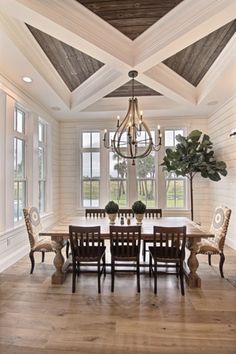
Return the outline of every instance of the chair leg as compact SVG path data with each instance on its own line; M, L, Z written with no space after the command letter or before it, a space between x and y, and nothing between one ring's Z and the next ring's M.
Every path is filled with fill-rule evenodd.
M220 256L219 270L220 270L221 277L224 278L223 270L223 266L225 259L225 257L223 253L221 253Z
M208 254L208 263L211 267L211 254Z
M32 249L29 254L29 255L31 262L31 269L30 274L32 274L34 269L35 263L34 256L34 252Z
M149 262L149 277L151 277L152 269L152 256L150 253Z
M43 250L42 252L42 263L44 263L45 256L45 252Z
M115 267L115 263L112 259L111 264L111 292L114 292L114 279Z
M77 266L75 262L73 262L72 278L72 293L75 293L76 285L76 280L77 270Z
M176 263L176 276L178 280L179 274L179 265L180 264Z
M69 241L67 241L66 246L66 256L68 259L69 255L69 248L70 244Z
M144 239L143 241L143 260L145 263L146 259L146 243Z
M140 292L140 269L139 260L137 260L137 290L139 294Z
M155 259L154 260L154 293L157 294L157 263Z
M103 267L104 277L106 277L106 261L105 252L104 255L102 259L103 261Z
M101 284L100 280L101 276L100 264L100 260L99 260L97 265L98 279L98 292L100 295L101 291Z
M180 277L181 291L182 296L186 295L185 294L184 285L184 273L183 268L183 264L181 261L179 268L180 272L179 270Z

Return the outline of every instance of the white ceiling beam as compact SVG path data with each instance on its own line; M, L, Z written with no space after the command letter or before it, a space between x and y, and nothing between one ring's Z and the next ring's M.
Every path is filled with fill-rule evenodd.
M61 78L50 61L34 38L24 24L15 19L13 19L5 15L4 13L4 17L0 11L0 27L8 37L20 51L23 55L30 63L40 74L44 79L51 87L64 103L68 108L70 105L70 92L66 85Z
M200 104L214 87L216 82L219 78L221 76L222 76L225 70L229 65L231 61L235 60L236 56L236 34L234 34L234 35L229 41L224 49L220 54L206 74L203 78L198 85L196 89L197 91L197 103ZM236 77L232 77L232 82L236 83Z
M179 75L165 65L161 63L142 74L138 75L138 81L147 86L175 101L182 104L189 104L191 105L196 104L196 91L195 87L188 82Z
M213 0L187 0L181 3L152 26L134 41L134 52L135 60L134 67L139 71L143 72L149 69L153 66L161 62L194 43L205 36L221 27L235 18L236 14L236 1L232 0L223 0L219 1Z
M90 77L75 90L72 92L71 99L71 109L78 109L81 111L85 109L90 105L91 105L108 94L113 91L127 82L127 75L114 70L107 65L105 65Z
M7 13L7 14L35 27L44 32L83 52L100 61L120 69L128 69L133 66L133 42L128 38L109 24L100 18L76 1L66 0L1 0L1 10Z

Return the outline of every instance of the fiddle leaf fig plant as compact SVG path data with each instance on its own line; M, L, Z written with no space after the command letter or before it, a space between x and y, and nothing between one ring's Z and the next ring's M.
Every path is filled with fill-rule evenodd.
M203 178L208 178L211 180L216 182L221 180L221 176L227 176L226 164L222 161L217 161L214 155L213 146L209 136L198 130L194 130L186 137L179 134L176 137L177 142L175 150L167 148L162 165L164 170L168 172L174 172L178 176L185 176L190 180L191 219L193 220L193 177L199 172Z

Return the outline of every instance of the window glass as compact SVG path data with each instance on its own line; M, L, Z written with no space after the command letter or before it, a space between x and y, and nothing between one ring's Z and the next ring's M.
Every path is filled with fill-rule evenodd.
M148 207L155 207L155 156L154 152L153 152L145 158L139 159L137 159L136 166L137 173L138 189L138 199L143 201L146 205Z
M46 128L47 128L46 124L39 120L38 125L38 165L39 171L38 169L39 187L39 211L40 213L45 212L46 208L46 193L47 173L46 169L47 157L47 149L46 132Z
M82 137L81 164L82 168L81 169L82 187L81 191L82 199L82 205L85 207L98 207L100 203L100 132L82 132Z
M15 107L14 118L14 127L13 150L13 156L14 178L14 223L20 222L23 218L23 209L26 205L26 185L25 162L25 113L21 110Z
M127 206L127 160L117 155L116 153L110 152L109 155L109 163L110 189L109 187L110 194L109 199L112 200L116 201L119 205L121 207Z
M25 133L25 112L24 112L18 108L15 109L14 122L14 130L20 133Z
M181 176L177 176L174 172L165 172L166 188L166 207L169 208L185 208L186 204L186 178ZM169 148L173 148L174 149L177 143L176 136L179 134L184 135L184 133L183 129L169 129L165 130L165 146Z

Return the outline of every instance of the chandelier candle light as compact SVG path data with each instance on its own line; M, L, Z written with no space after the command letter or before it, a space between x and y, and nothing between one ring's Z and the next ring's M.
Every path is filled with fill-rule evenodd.
M132 78L132 96L129 100L129 105L127 114L120 124L120 118L121 117L117 116L117 120L116 131L113 138L109 144L108 130L104 129L104 137L103 139L105 148L109 149L111 148L113 152L126 159L132 159L132 165L135 165L135 159L139 158L143 158L149 155L153 151L159 151L162 143L162 135L160 131L160 126L157 127L158 138L157 144L154 144L151 133L147 125L143 120L143 112L138 110L138 101L136 97L134 97L134 78L138 76L138 72L133 70L134 71L130 71L128 75Z

